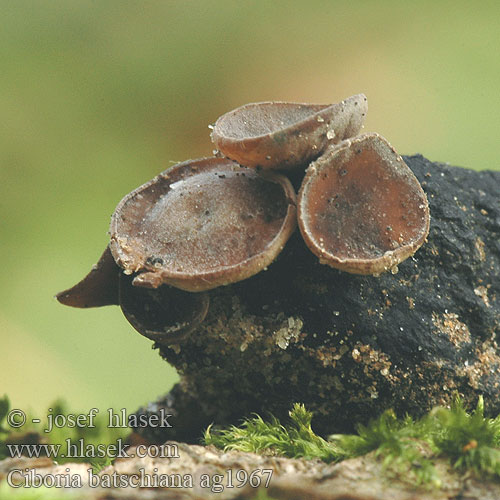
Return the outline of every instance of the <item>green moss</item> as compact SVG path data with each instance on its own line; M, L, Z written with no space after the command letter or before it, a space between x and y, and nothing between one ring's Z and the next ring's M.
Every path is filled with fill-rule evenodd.
M373 420L366 426L361 425L357 427L358 435L339 435L329 436L331 441L336 443L343 451L346 458L350 458L360 456L370 452L375 452L375 456L381 459L385 468L397 473L410 474L411 480L420 484L427 483L440 484L432 459L436 451L432 441L433 429L434 425L430 419L426 418L415 421L408 415L402 419L398 419L392 410L387 410L378 418Z
M283 426L275 417L271 417L269 422L264 421L261 417L257 415L250 419L245 420L240 427L232 426L226 430L213 431L210 426L206 431L204 437L205 444L211 444L226 450L235 450L260 453L267 452L293 458L319 458L326 462L332 462L340 459L342 455L337 446L316 435L311 428L312 413L307 411L303 405L295 404L290 414L290 422L287 427Z
M493 419L484 418L484 407L482 399L480 399L475 411L470 415L465 412L459 400L457 400L451 410L437 409L432 417L436 424L437 429L433 437L434 443L438 451L443 455L449 457L455 468L470 469L479 474L484 473L500 479L500 415Z
M295 404L290 413L290 422L283 426L275 417L266 422L258 415L244 421L240 427L233 426L228 429L214 431L209 427L205 433L204 442L226 450L230 449L279 455L294 458L302 457L307 459L318 458L326 462L340 461L374 452L388 471L406 475L413 481L423 484L441 485L434 463L437 458L447 459L455 468L472 471L479 475L500 478L500 416L494 419L485 418L483 402L481 398L472 414L466 412L460 400L456 399L451 408L436 408L423 418L414 421L409 415L399 420L391 409L365 426L359 425L355 435L334 435L325 440L314 433L311 428L312 414L299 404Z

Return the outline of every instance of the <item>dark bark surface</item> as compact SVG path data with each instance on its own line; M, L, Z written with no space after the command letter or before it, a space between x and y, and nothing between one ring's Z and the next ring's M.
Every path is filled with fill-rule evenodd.
M148 437L161 441L167 439L198 440L205 425L234 423L253 412L284 418L294 402L303 402L315 415L312 426L322 434L352 430L355 423L364 422L392 406L398 414L420 415L438 404L448 404L457 393L471 408L483 394L487 413L500 413L500 352L496 342L500 329L500 172L479 172L433 163L418 155L404 159L420 181L429 201L432 227L427 242L413 257L400 264L397 274L386 273L378 277L352 275L321 265L296 232L279 257L266 271L239 283L211 290L209 314L202 324L183 344L160 348L160 354L181 372L181 382L165 397L138 412L155 412L162 407L174 415L172 429Z

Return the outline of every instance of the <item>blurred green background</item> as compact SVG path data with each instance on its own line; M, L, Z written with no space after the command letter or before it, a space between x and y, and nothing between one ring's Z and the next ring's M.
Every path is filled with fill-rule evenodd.
M227 110L248 102L270 100L330 103L362 91L368 96L370 108L365 130L380 132L403 154L421 153L431 159L477 169L500 169L498 138L500 127L500 6L499 2L379 1L236 1L0 0L0 227L2 274L0 289L0 394L9 393L14 406L40 411L57 397L64 397L72 408L110 407L134 409L171 388L177 374L151 350L151 342L134 332L117 307L88 310L65 308L52 299L55 293L70 286L85 275L105 247L110 214L121 197L173 163L211 154L208 125Z

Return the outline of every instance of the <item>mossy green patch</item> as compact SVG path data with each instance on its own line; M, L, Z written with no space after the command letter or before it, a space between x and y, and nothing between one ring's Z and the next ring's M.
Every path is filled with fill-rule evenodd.
M267 423L258 415L244 421L240 427L232 426L226 430L212 431L210 426L206 431L204 437L205 444L211 444L224 449L259 453L266 452L293 458L304 458L308 459L319 458L326 462L338 461L342 456L341 451L336 445L325 440L313 432L311 426L312 413L307 411L303 405L295 404L290 414L290 424L285 427L273 416Z
M355 435L332 435L326 440L315 434L311 427L312 413L308 412L303 405L295 404L290 412L290 422L284 426L273 416L267 422L257 415L244 421L241 426L220 430L207 429L204 438L205 445L212 444L222 449L274 454L294 458L318 458L326 462L333 462L364 455L372 451L382 461L386 470L409 475L420 484L432 484L438 487L441 483L434 463L437 458L448 459L453 467L464 470L470 470L478 475L500 478L500 416L486 419L482 397L473 413L468 413L458 398L450 408L438 407L422 418L415 420L409 416L398 419L392 410L388 410L365 426L359 425Z
M440 408L436 409L432 418L436 423L436 431L433 437L434 444L441 455L449 457L455 467L472 469L477 473L485 473L500 479L500 415L493 419L485 418L483 401L480 399L475 411L470 415L464 411L458 400L450 411Z

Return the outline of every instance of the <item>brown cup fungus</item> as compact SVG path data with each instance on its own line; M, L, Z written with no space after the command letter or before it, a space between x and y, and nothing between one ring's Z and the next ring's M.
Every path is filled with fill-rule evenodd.
M117 263L128 274L137 273L132 285L155 288L165 283L192 292L207 290L247 278L261 271L275 259L296 227L296 197L290 182L286 177L276 174L262 176L254 170L243 167L232 161L217 157L180 163L129 194L121 201L112 217L111 226L111 250Z
M156 290L134 287L132 283L133 276L125 275L115 261L108 246L97 263L84 279L71 288L59 293L56 297L62 304L80 308L98 307L109 305L120 305L126 318L136 330L146 337L159 343L173 344L179 342L192 332L204 319L208 310L209 298L206 293L193 294L167 286L163 286Z
M133 327L148 338L164 344L178 343L196 329L206 316L209 305L208 290L248 278L266 268L280 253L299 221L299 227L306 244L322 263L351 273L376 274L394 268L422 245L429 231L429 211L426 197L413 173L385 139L374 133L348 139L359 132L367 111L367 98L361 93L332 106L274 102L249 104L225 114L215 123L212 138L219 150L230 159L216 157L187 161L172 167L124 197L113 214L110 229L111 241L97 264L81 282L56 296L61 303L76 307L93 307L118 304ZM290 179L272 170L293 169L290 174L300 186L298 204ZM298 166L306 167L313 159L303 179Z
M367 134L347 141L329 151L309 167L299 193L298 209L299 227L306 244L322 263L347 272L359 274L377 274L392 269L415 252L424 242L429 230L429 210L426 197L416 177L387 141L377 134Z
M119 304L118 289L118 281L121 270L117 265L112 255L108 246L100 258L98 262L92 269L85 278L71 288L61 292L56 295L57 300L64 305L80 308L98 307L102 306Z
M248 167L260 167L268 169L289 169L306 165L324 151L326 147L339 142L358 133L362 126L367 110L367 99L362 93L335 104L319 105L282 102L264 102L245 105L225 114L218 119L213 127L212 140L221 153L239 163Z
M161 344L171 344L180 342L199 326L207 314L209 303L209 297L207 293L190 293L164 285L156 289L150 289L132 286L131 282L133 278L122 273L120 277L119 292L121 309L127 319L136 330L144 336Z

